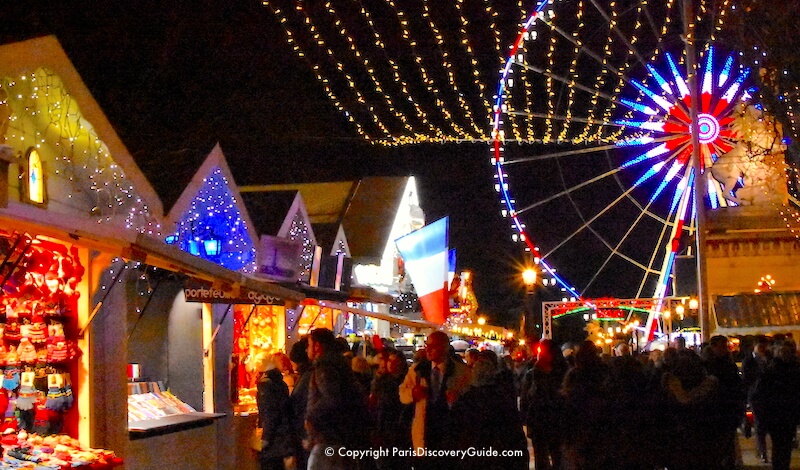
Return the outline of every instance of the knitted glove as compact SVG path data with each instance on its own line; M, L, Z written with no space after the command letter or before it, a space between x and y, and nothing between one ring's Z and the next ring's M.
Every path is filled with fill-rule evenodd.
M3 389L10 391L16 390L20 384L20 369L15 366L6 366L4 372L4 376L2 386Z
M16 408L20 410L29 410L33 409L36 399L37 394L37 390L31 386L25 385L20 387L18 394L18 397L16 401Z
M55 387L49 387L46 398L45 407L49 410L56 411L60 411L64 409L64 394L61 388Z

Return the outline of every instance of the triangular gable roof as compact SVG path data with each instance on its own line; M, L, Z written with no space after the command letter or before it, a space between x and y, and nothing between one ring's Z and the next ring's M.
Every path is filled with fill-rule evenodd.
M343 251L346 257L350 257L350 252L346 237L343 228L341 224L333 223L314 223L312 226L318 244L331 255L335 255L340 245L343 245ZM314 218L310 214L309 218Z
M404 194L408 181L408 177L372 177L362 179L357 191L351 201L343 222L343 228L348 237L348 243L354 260L372 262L378 264L388 243L394 243L389 238L395 218Z
M311 223L316 224L341 223L341 218L349 200L358 185L358 181L349 181L345 182L334 182L312 183L282 184L243 186L240 189L243 194L260 194L282 192L299 192L302 196Z
M292 226L292 222L298 214L308 228L308 232L309 238L312 244L316 245L317 243L311 222L300 192L297 192L291 206L277 235L284 238L289 238L289 232Z
M227 187L231 194L240 216L245 225L250 238L256 245L259 236L230 170L225 157L219 144L216 144L170 211L165 224L170 229L174 229L184 215L190 208L192 202L203 186L205 179L209 177L216 168L220 169L222 175L227 183Z
M54 36L47 36L0 46L0 76L17 77L32 73L41 68L45 68L59 77L71 97L79 106L81 115L91 124L98 137L106 146L115 163L124 171L125 177L135 187L137 192L147 206L151 215L161 220L164 215L163 205L153 188L141 171L103 112L58 41Z
M264 235L277 236L293 204L298 193L294 191L254 192L245 192L240 188L242 199L259 237Z
M246 199L252 195L294 190L300 193L308 211L308 216L312 223L341 223L351 255L356 261L379 262L387 245L395 215L400 205L409 177L368 177L357 181L241 186L240 190Z

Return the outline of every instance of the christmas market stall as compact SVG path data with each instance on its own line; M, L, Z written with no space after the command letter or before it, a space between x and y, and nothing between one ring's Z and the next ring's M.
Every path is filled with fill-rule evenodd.
M269 354L285 351L287 314L303 298L303 294L258 275L260 265L258 234L243 203L220 146L215 145L180 196L171 207L165 225L166 243L195 261L238 276L234 283L219 277L202 283L191 280L173 286L177 289L167 297L169 306L163 306L155 311L172 310L168 316L156 316L143 323L145 329L134 334L141 346L136 358L130 357L142 374L164 367L152 352L160 344L170 348L169 375L171 384L184 384L180 396L195 408L220 416L218 426L226 431L194 455L216 449L216 454L203 457L207 466L219 468L251 468L258 464L250 445L256 426L256 372L252 369L256 360ZM145 439L142 455L146 459L152 439ZM166 447L179 444L160 437ZM165 338L154 343L152 339L159 336ZM139 426L132 422L131 429Z
M34 462L44 468L90 464L92 469L117 465L124 459L126 468L237 468L228 453L234 441L227 431L231 412L229 372L233 325L225 304L215 304L203 296L233 298L229 303L274 304L287 299L302 300L300 294L208 260L165 243L162 203L125 148L54 37L45 37L0 47L0 135L5 143L0 148L0 250L2 293L0 357L4 371L0 405L5 410L0 431L6 465ZM227 341L214 341L215 334L227 330ZM203 247L211 253L214 239Z
M301 259L307 263L306 278L303 291L308 299L298 310L296 321L287 321L287 341L291 343L313 327L325 327L344 337L355 337L358 342L364 334L396 338L429 327L425 322L420 322L419 305L412 287L402 276L402 263L394 243L396 239L424 226L424 214L420 207L415 177L367 177L356 180L264 185L243 185L239 187L249 211L261 235L276 235L278 239L300 240ZM332 302L343 308L326 307L316 301ZM271 217L286 213L286 218Z
M119 234L128 234L128 238L157 231L160 204L54 37L45 37L0 47L0 253L2 284L0 322L0 358L4 371L0 400L2 415L3 462L9 466L28 461L47 468L90 464L95 468L115 466L121 462L111 450L90 450L103 447L125 455L125 444L106 439L96 420L98 381L94 347L105 340L89 327L93 307L92 295L99 286L96 273L121 246Z

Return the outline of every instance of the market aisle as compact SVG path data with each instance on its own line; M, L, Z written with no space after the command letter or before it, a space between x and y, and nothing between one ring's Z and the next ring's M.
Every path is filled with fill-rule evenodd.
M753 438L745 438L743 434L739 433L738 437L742 455L742 459L743 469L748 470L752 470L771 469L771 463L764 464L757 457L755 449L755 442ZM792 454L792 458L791 469L796 469L800 470L800 449L795 449ZM533 449L528 439L528 449L530 457L529 470L535 470L533 455Z
M742 455L743 469L772 469L771 463L762 463L757 457L755 449L755 438L745 438L741 431L738 436ZM800 469L800 450L796 449L792 451L791 469ZM768 437L768 446L770 446L769 441Z

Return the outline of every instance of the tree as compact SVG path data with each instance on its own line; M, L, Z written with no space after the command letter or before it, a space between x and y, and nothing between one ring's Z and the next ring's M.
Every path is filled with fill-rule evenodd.
M722 42L739 51L745 64L749 64L757 73L753 73L758 89L753 96L754 101L770 113L782 126L787 139L788 148L786 153L787 163L795 165L800 164L800 128L797 121L800 104L800 40L797 19L800 14L800 3L795 0L740 0L731 2L718 0L718 4L729 4L723 29L718 34Z

